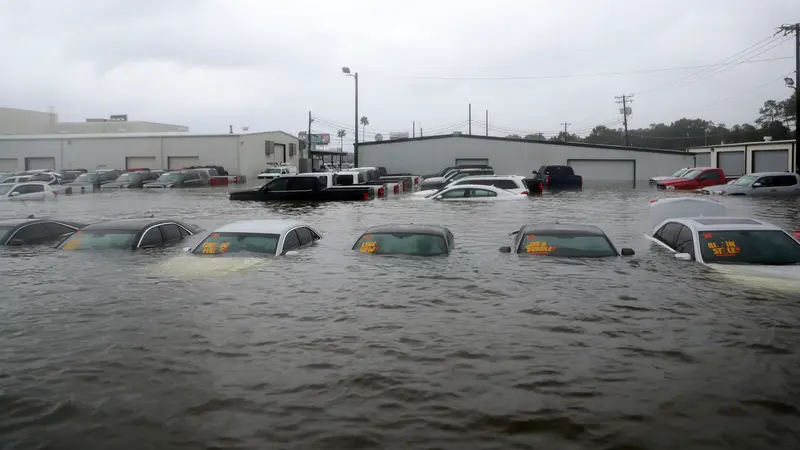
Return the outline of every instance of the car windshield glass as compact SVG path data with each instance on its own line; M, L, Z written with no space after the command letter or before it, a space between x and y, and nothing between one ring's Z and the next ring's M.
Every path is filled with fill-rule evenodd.
M95 182L98 178L98 174L94 173L90 173L88 174L83 174L76 178L75 182L78 183Z
M269 168L271 169L267 169L262 173L279 173L283 170L280 168Z
M680 177L687 173L690 170L688 169L681 169L672 174L673 177Z
M756 180L757 176L747 175L736 180L732 183L733 185L744 186L748 186Z
M689 179L693 179L703 172L701 171L703 170L691 170L683 175L682 178Z
M702 258L706 263L725 264L752 264L771 265L800 264L800 245L784 232L777 230L736 230L734 231L709 231L699 233L699 240Z
M132 174L128 173L123 173L118 177L116 181L121 182L128 181L132 181L133 177Z
M519 254L564 257L605 257L618 256L616 251L605 236L595 234L542 232L544 233L530 233L522 237L518 250Z
M165 173L159 177L157 181L162 182L172 182L179 181L180 179L180 173Z
M59 245L59 248L66 250L107 249L131 249L137 232L133 230L84 230L76 232L66 240Z
M202 243L195 248L193 254L220 254L246 252L275 255L280 236L276 234L240 233L215 233L210 234Z
M15 185L11 184L6 184L4 185L0 185L0 196L7 194L13 187Z
M364 253L370 253L382 255L400 255L433 256L446 255L448 250L446 242L443 236L429 234L396 232L398 233L376 233L363 235L354 245L353 250L357 250Z

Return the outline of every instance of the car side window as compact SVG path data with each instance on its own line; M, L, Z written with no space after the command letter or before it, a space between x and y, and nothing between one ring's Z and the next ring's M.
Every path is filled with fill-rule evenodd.
M293 231L288 232L285 237L282 251L284 252L292 250L298 248L300 245L300 241L295 230L291 230Z
M797 177L794 175L783 175L778 177L777 177L779 182L776 184L779 186L793 186L797 185Z
M41 223L48 231L52 236L58 236L72 233L77 230L73 228L68 226L53 222Z
M442 194L441 193L442 198L461 198L465 197L466 189L454 189L449 191Z
M182 238L183 238L193 235L189 231L184 228L180 226L178 226L178 228Z
M711 170L704 173L700 176L700 180L716 180L720 179L719 172L715 170Z
M504 189L517 189L518 187L514 181L512 180L497 180L494 184L496 187Z
M689 227L683 226L679 232L676 241L675 246L675 250L679 253L687 253L695 257L693 234Z
M498 195L495 192L483 189L472 189L471 188L469 197L493 197Z
M31 224L18 229L10 239L18 239L28 243L34 243L38 240L45 239L50 237L50 233L42 224Z
M27 193L27 186L23 185L24 186L18 186L12 190L9 194L10 195L16 192L17 193L22 194Z
M275 191L282 191L287 190L288 186L289 178L287 177L279 177L270 182L266 186L268 190Z
M761 185L758 187L771 187L776 186L775 179L777 177L771 176L765 176L767 177L762 177L758 179L755 183L759 183Z
M146 232L143 236L139 245L140 248L144 248L155 247L159 246L163 244L163 240L161 232L159 229L161 227L153 227Z
M673 222L669 222L662 227L660 231L656 235L656 240L657 239L673 249L675 249L675 243L683 225Z
M182 236L178 226L174 224L167 224L160 227L165 241L166 243L178 241L182 239Z
M299 240L300 245L303 246L313 242L313 237L311 231L305 227L301 227L296 229Z

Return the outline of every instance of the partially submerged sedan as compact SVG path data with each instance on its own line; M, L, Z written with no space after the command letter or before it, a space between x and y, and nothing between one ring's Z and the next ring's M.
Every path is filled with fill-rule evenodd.
M790 172L764 172L745 175L727 184L710 187L702 189L701 193L708 195L745 196L768 197L795 197L800 196L800 175Z
M576 258L598 258L635 255L634 251L629 248L623 248L618 251L606 234L599 227L592 225L551 223L525 224L512 233L512 246L499 247L501 252L531 255Z
M249 220L228 224L215 230L207 235L204 240L194 247L183 248L185 251L200 255L216 255L246 252L276 256L286 255L295 252L301 248L314 244L321 239L322 234L306 223L292 220Z
M529 199L528 194L516 193L500 188L494 186L466 184L460 185L450 186L442 190L433 192L422 198L427 200L446 201L489 201L512 200L518 200Z
M0 245L12 246L29 245L39 245L58 242L65 237L84 227L86 225L70 221L65 221L54 219L43 219L27 218L29 219L6 220L0 221Z
M445 227L436 225L406 224L399 225L384 225L372 227L366 230L355 243L352 249L364 253L379 255L435 256L445 256L451 253L455 246L454 237L451 231Z
M76 232L59 244L57 248L64 250L90 250L123 249L131 250L153 248L169 247L177 244L201 230L198 226L170 219L141 218L143 219L126 219L105 221L89 225Z

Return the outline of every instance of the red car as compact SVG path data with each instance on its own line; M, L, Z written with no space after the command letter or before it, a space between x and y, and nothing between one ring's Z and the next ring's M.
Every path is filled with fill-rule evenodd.
M707 167L698 167L688 172L680 178L663 180L657 183L657 188L663 190L694 190L716 185L720 185L728 183L722 170L723 169Z

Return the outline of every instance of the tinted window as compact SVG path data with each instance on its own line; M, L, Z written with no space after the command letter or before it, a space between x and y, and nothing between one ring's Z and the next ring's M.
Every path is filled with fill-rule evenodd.
M673 249L675 248L675 243L678 235L682 227L682 225L678 223L671 222L664 225L654 237L664 243L668 246Z
M466 184L483 185L493 185L494 181L492 180L471 180L464 179L457 181L452 184L453 186Z
M34 242L51 236L49 231L41 224L33 224L21 228L16 231L12 237L12 239L18 239L22 240L26 242Z
M336 178L336 184L345 186L354 184L354 175L337 175Z
M203 242L194 249L193 253L198 254L220 254L229 253L248 252L274 255L278 244L279 235L273 234L233 233L211 233Z
M59 236L71 233L75 231L75 229L58 223L48 222L42 224L48 231L51 235L55 236Z
M170 224L166 225L162 225L160 228L162 233L164 237L165 242L172 242L176 241L181 240L182 236L178 226L174 224Z
M716 180L720 179L720 175L719 172L714 170L715 171L710 171L703 173L701 177L699 178L702 180Z
M316 177L291 177L286 179L290 181L288 182L289 190L311 190L319 188L319 183Z
M193 235L187 230L180 226L178 226L179 232L180 232L182 237L185 237Z
M159 176L158 181L161 182L170 182L172 183L181 181L181 174L177 172L168 172L170 173L165 173Z
M207 175L206 177L202 177L200 173L196 172L190 172L185 175L187 181L196 181L201 179L202 178L207 178Z
M797 183L797 177L792 175L784 175L778 177L777 176L778 180L777 186L795 186Z
M521 254L525 254L564 257L608 257L617 255L616 251L605 237L601 235L585 234L540 233L538 234L527 234L522 237L517 251Z
M45 173L41 173L33 176L27 181L49 182L48 183L53 181L54 177L54 176Z
M496 180L498 181L494 182L494 186L504 189L518 189L519 187L514 181L510 180Z
M135 232L127 230L98 230L82 231L78 230L58 246L65 250L104 249L131 249L135 236Z
M776 177L772 176L768 176L766 177L762 177L757 180L757 183L759 183L762 185L759 187L773 187L777 185L776 182Z
M296 232L293 230L286 234L283 246L283 252L297 248L300 246L300 242Z
M754 231L722 231L704 232L699 235L701 254L706 263L726 264L762 264L766 265L785 264L800 264L800 245L784 232L768 230L756 230Z
M493 197L498 195L495 192L483 189L470 189L467 196L470 197Z
M163 239L159 227L153 227L148 231L144 234L139 244L139 248L147 248L152 247L159 246L163 244Z
M462 198L465 196L466 190L464 189L453 189L451 190L446 192L442 194L442 198Z
M399 233L377 233L375 234L364 234L355 244L352 250L357 250L363 253L368 253L388 255L392 254L401 255L433 256L444 255L448 253L448 247L443 236L427 234Z
M690 253L694 258L695 254L693 238L693 234L690 228L683 226L680 230L678 234L677 238L675 242L675 250L679 253Z
M273 180L266 185L266 188L273 191L283 191L288 189L289 178L283 177L281 178L277 178Z
M299 227L301 228L296 229L297 234L299 239L300 245L306 245L312 242L313 240L312 232L308 228L304 227Z

